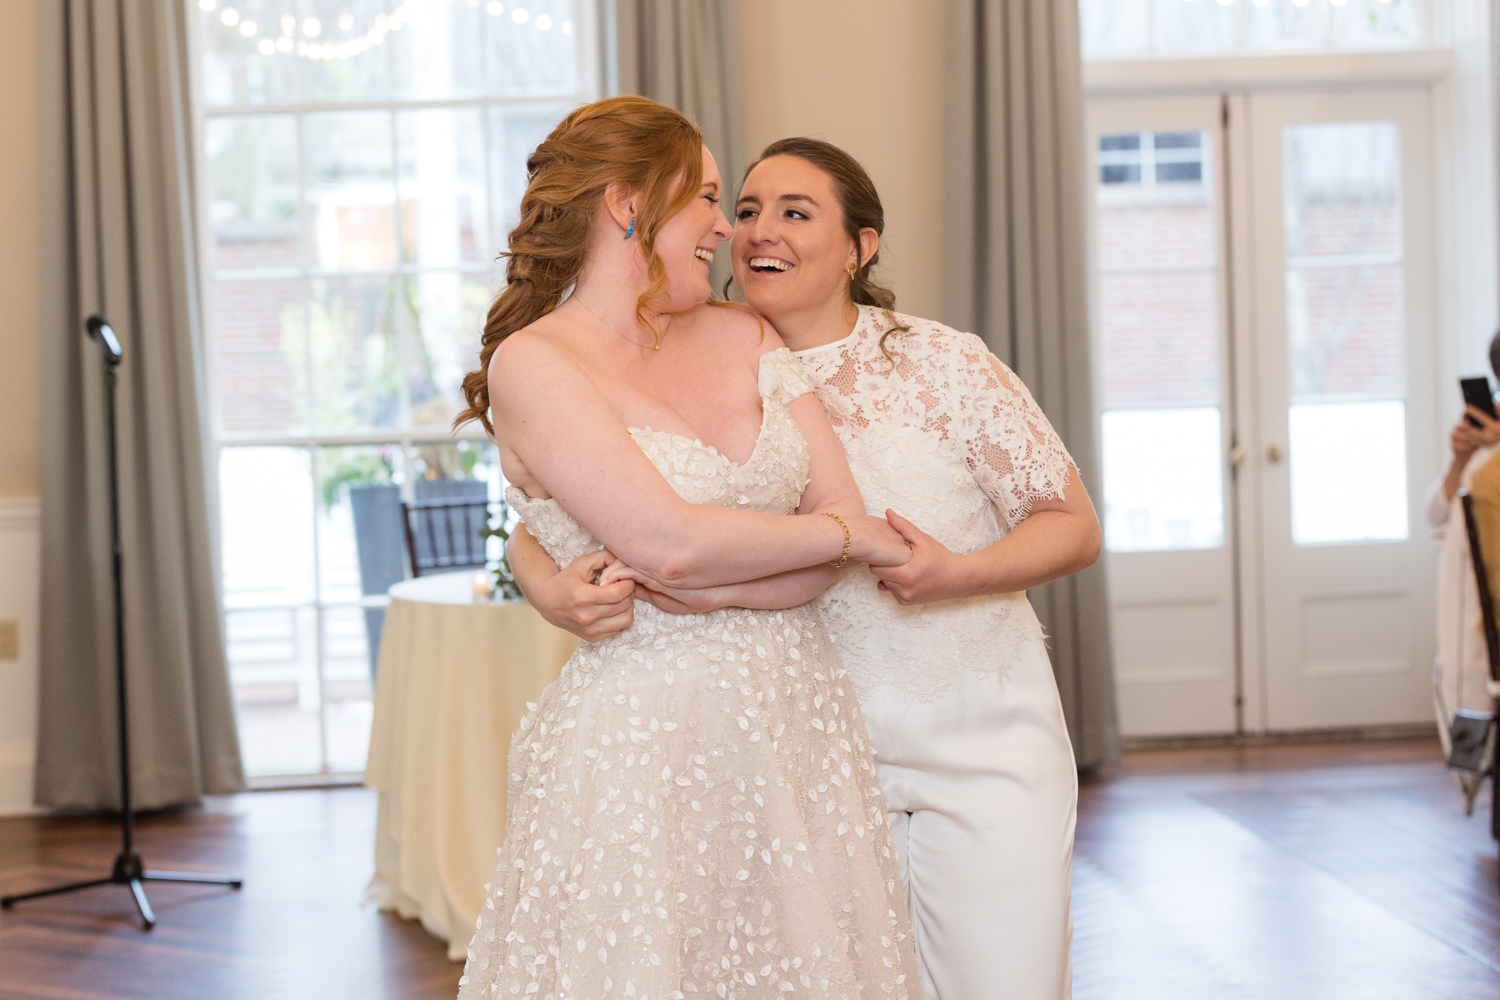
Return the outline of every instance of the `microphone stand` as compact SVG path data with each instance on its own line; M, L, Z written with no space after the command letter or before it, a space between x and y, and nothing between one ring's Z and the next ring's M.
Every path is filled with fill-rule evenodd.
M115 399L118 367L122 357L121 347L110 326L102 316L93 315L86 322L87 333L100 347L104 362L109 467L114 615L115 622L117 719L121 802L122 849L115 860L111 874L107 877L76 882L34 892L4 897L0 902L0 907L8 909L17 902L111 884L129 886L146 931L154 927L156 918L145 892L143 882L152 881L220 885L241 889L240 877L153 870L145 869L140 856L134 849L134 820L131 792L122 571L123 561L120 531L118 460L117 456Z

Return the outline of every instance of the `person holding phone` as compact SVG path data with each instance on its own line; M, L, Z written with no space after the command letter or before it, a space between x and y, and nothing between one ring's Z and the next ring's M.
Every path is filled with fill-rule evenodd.
M1477 590L1459 493L1466 490L1473 496L1493 589L1500 560L1487 554L1500 540L1500 429L1492 404L1488 411L1480 405L1489 391L1487 378L1483 387L1464 386L1466 407L1450 435L1451 459L1446 472L1433 483L1428 494L1427 521L1441 540L1437 595L1438 653L1434 683L1434 705L1446 757L1450 723L1459 708L1492 711L1494 701L1487 689L1489 670ZM1490 367L1500 379L1500 331L1489 344Z
M1441 528L1447 521L1449 507L1460 489L1465 487L1465 472L1480 452L1489 453L1500 440L1500 419L1496 419L1494 403L1484 408L1482 399L1469 399L1468 384L1481 379L1463 379L1466 403L1464 414L1450 434L1452 457L1444 476L1429 490L1428 519L1434 528ZM1500 331L1490 343L1491 366L1500 379ZM1488 380L1484 379L1483 392L1488 392Z

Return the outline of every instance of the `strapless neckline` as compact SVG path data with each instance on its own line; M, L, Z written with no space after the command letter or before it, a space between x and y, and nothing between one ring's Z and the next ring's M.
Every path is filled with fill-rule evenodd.
M642 427L627 427L627 431L633 439L639 436L656 436L686 442L720 460L734 470L743 469L755 463L767 435L767 426L770 408L762 401L762 416L751 452L744 462L737 463L719 451L715 446L705 443L700 439L676 432L656 430L648 425Z

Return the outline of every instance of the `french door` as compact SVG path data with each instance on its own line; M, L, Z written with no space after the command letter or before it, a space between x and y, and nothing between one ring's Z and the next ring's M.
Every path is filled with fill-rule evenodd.
M1425 91L1189 96L1090 103L1089 125L1097 182L1093 224L1104 516L1122 727L1129 736L1380 725L1426 719L1433 647L1431 548L1413 519L1436 465L1430 144Z

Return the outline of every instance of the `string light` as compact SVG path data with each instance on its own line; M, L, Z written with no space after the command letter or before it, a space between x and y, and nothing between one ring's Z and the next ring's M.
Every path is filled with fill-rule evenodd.
M207 10L212 8L216 0L200 0L200 6ZM1348 5L1349 0L1328 0L1334 7L1343 7ZM1291 0L1293 5L1300 8L1308 6L1311 0ZM1251 0L1256 7L1266 7L1270 5L1271 0ZM1232 6L1237 0L1216 0L1221 6ZM571 34L571 20L563 24L565 33ZM1390 5L1394 0L1377 0L1383 5ZM1195 0L1183 0L1187 3L1193 3ZM546 15L539 15L538 22ZM551 23L548 17L549 28Z
M397 4L389 13L376 14L366 31L350 36L355 26L355 16L347 12L341 14L336 21L337 29L347 36L337 40L323 40L324 24L319 18L310 16L299 21L292 13L283 14L273 20L280 30L279 38L261 37L256 44L256 51L263 56L292 55L312 60L338 60L352 58L384 43L389 35L415 20L417 4L408 1ZM219 7L221 0L196 0L200 9L208 13L218 11L218 19L227 27L234 28L247 39L260 35L260 26L255 20L244 18L234 6ZM564 20L559 25L549 13L538 13L534 16L526 8L517 6L509 8L510 20L518 26L530 23L538 31L547 32L557 25L566 36L574 33L573 20ZM469 7L483 10L497 18L507 13L507 5L500 0L466 0ZM1227 4L1235 0L1218 0Z

